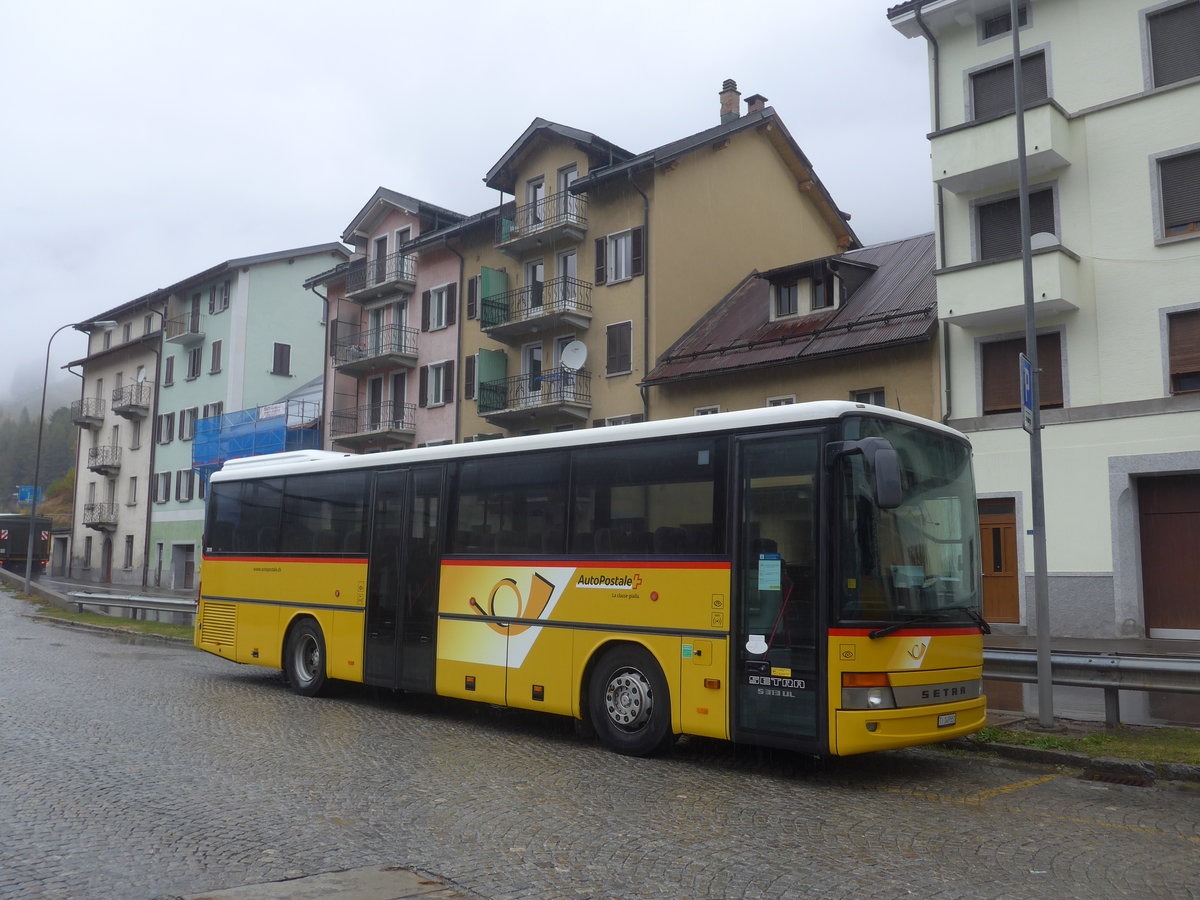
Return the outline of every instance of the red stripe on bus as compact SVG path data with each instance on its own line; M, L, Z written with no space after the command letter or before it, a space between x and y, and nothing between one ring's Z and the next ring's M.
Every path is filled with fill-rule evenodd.
M267 563L367 563L367 556L355 557L258 557L219 555L215 556L203 555L201 559L212 561Z
M897 636L901 637L910 636L961 635L977 635L981 633L977 626L953 628L936 628L915 625L891 632L888 636ZM877 628L830 628L827 633L831 636L849 636L866 637Z
M468 560L448 559L442 561L441 566L493 566L552 567L573 566L577 568L600 568L604 567L638 569L698 569L729 570L732 564L726 562L673 561L655 561L622 559L618 560L598 560L558 559L544 560L522 559Z

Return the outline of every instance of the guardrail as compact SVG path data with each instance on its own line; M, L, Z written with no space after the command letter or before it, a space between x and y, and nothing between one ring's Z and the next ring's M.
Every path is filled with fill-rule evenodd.
M122 609L130 614L126 618L147 620L146 612L169 612L183 618L182 624L194 624L196 605L194 600L189 599L127 595L103 594L84 592L70 592L68 596L76 611L83 612L85 607L112 608Z
M1123 655L1101 655L1057 650L1051 654L1051 680L1054 685L1094 688L1105 691L1105 723L1110 729L1120 724L1119 690L1128 690L1200 694L1200 658ZM984 679L1032 683L1037 681L1037 653L1033 650L1001 649L984 649Z

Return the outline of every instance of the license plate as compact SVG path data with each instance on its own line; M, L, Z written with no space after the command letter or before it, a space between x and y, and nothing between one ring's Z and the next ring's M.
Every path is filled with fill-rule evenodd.
M951 713L947 714L940 714L938 717L937 724L939 728L952 726L956 724L956 713Z

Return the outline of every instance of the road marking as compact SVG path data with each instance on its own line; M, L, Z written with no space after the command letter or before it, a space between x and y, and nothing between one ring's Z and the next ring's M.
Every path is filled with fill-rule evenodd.
M999 795L1028 788L1039 786L1059 777L1059 774L1051 774L1033 778L1003 786L986 790L962 800L966 803L979 803Z

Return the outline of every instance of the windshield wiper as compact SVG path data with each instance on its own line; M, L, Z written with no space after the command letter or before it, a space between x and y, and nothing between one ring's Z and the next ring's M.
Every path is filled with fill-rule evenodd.
M868 633L869 639L877 639L891 634L910 625L920 622L938 621L942 618L939 613L958 611L965 612L968 616L980 629L983 634L991 634L991 629L987 622L976 610L973 606L959 605L939 608L915 614L902 621L896 622Z

